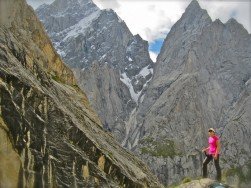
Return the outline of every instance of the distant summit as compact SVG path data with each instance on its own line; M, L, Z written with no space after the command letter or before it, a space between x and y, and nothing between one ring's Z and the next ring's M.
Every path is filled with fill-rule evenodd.
M143 98L144 92L152 77L153 69L153 64L148 51L148 42L143 40L139 35L133 35L128 28L124 21L111 9L100 10L92 1L81 1L81 6L79 0L71 1L57 0L52 4L47 6L38 7L37 12L38 16L44 24L46 29L50 36L57 51L62 57L65 62L74 72L81 88L86 92L92 106L98 113L101 118L103 124L114 133L121 143L127 136L127 132L125 124L128 120L132 112L137 106Z

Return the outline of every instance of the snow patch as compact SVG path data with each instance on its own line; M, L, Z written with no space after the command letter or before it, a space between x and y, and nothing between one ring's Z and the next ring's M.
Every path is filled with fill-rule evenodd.
M91 49L95 50L96 49L94 45L93 46L92 44Z
M62 56L62 58L66 56L66 55L65 51L59 48L60 44L60 42L56 42L54 43L53 44L53 45L55 48L57 52L60 56L61 58Z
M138 103L139 98L143 90L148 84L151 81L152 77L148 80L147 81L143 86L142 90L136 93L134 90L132 83L132 80L127 76L125 72L121 74L121 78L120 79L128 88L130 92L132 99L137 103ZM134 76L134 78L138 78L136 77L141 76L145 78L147 75L152 74L153 74L153 68L149 68L149 65L145 66L147 67L142 68L138 75ZM140 99L142 100L141 102L143 101L142 96ZM138 82L138 80L136 80L136 85ZM131 66L130 64L129 66Z
M125 72L121 74L121 78L120 79L128 88L130 92L132 98L137 104L138 100L139 96L140 96L141 92L136 93L133 88L133 86L131 82L133 81L127 76Z
M59 49L57 49L57 53L63 58L67 55L66 54L63 50Z
M127 57L127 58L131 63L133 61L131 57Z
M70 37L72 37L76 36L81 33L84 33L86 29L87 28L91 25L92 21L96 19L100 16L101 12L100 10L97 10L81 20L76 24L70 27L69 30L70 30L67 34L63 40L64 41Z
M153 74L153 68L149 68L149 65L143 68L142 69L139 73L139 75L143 76L145 78L147 75L152 74Z
M137 43L137 42L134 38L133 41L128 47L127 46L126 52L131 52L135 49L133 48Z

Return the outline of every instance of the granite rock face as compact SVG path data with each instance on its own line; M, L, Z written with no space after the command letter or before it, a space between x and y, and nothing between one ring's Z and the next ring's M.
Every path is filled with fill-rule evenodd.
M101 10L90 0L73 0L69 1L57 0L50 5L42 5L36 10L39 17L43 23L57 50L65 62L74 72L80 87L86 91L91 104L98 113L102 122L108 130L112 131L120 142L126 137L125 132L125 123L129 118L130 114L137 105L148 83L152 77L153 63L150 58L148 50L148 43L138 35L133 36L127 27L123 20L122 21L112 9ZM103 70L107 63L109 71ZM96 64L95 69L93 69L93 64ZM102 74L102 81L99 79ZM109 87L109 92L106 91Z
M165 40L157 60L152 80L145 94L144 99L135 112L131 121L129 137L126 142L126 146L136 152L147 162L151 168L166 185L179 181L183 178L201 176L201 166L204 157L201 153L201 148L207 145L207 131L209 127L215 127L222 141L222 156L221 164L224 171L239 166L247 169L251 155L251 144L250 133L251 129L250 118L251 111L250 106L251 44L251 36L243 27L233 19L224 24L218 20L212 21L206 11L201 9L197 1L192 1L180 19L173 27Z
M72 72L62 61L54 49L42 26L31 7L26 4L24 0L0 0L1 17L0 24L0 142L0 187L161 187L156 178L140 160L120 146L109 133L104 132L101 121L91 108L86 96L78 87Z
M124 23L112 10L100 10L90 1L68 1L64 4L57 0L53 4L41 6L37 11L58 51L66 62L73 70L82 89L86 90L87 95L100 116L104 126L113 132L122 145L133 151L146 161L153 171L164 184L169 185L179 181L186 177L196 177L201 176L201 167L204 156L201 152L201 148L207 145L207 130L210 126L215 128L222 141L222 150L221 165L228 177L229 181L236 180L234 172L238 172L241 177L249 177L250 172L251 144L250 134L251 130L250 110L251 42L251 35L233 18L224 24L219 20L212 21L206 11L202 9L196 0L192 1L180 19L172 28L165 40L160 53L154 66L150 60L147 50L147 43L137 35L133 36ZM215 174L214 169L209 167L211 177ZM77 7L76 2L80 3Z

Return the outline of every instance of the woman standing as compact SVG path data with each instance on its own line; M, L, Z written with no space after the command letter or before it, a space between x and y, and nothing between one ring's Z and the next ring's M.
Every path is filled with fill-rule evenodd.
M208 147L203 149L202 152L205 152L206 156L206 157L203 162L203 178L206 178L207 176L207 167L208 163L212 160L214 160L214 163L216 168L217 176L217 180L220 181L221 181L221 169L219 165L219 160L220 146L220 142L218 136L216 136L215 131L213 128L210 128L208 131L209 136L208 141L209 146Z

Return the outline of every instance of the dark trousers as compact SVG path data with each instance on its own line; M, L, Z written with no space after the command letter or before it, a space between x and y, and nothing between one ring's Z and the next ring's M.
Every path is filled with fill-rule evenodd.
M206 157L203 162L203 178L206 178L208 174L207 173L207 167L208 163L212 160L214 160L214 166L215 164L217 174L216 179L219 181L221 181L221 169L219 165L219 156L220 158L219 154L216 160L215 160L212 155L206 155Z

